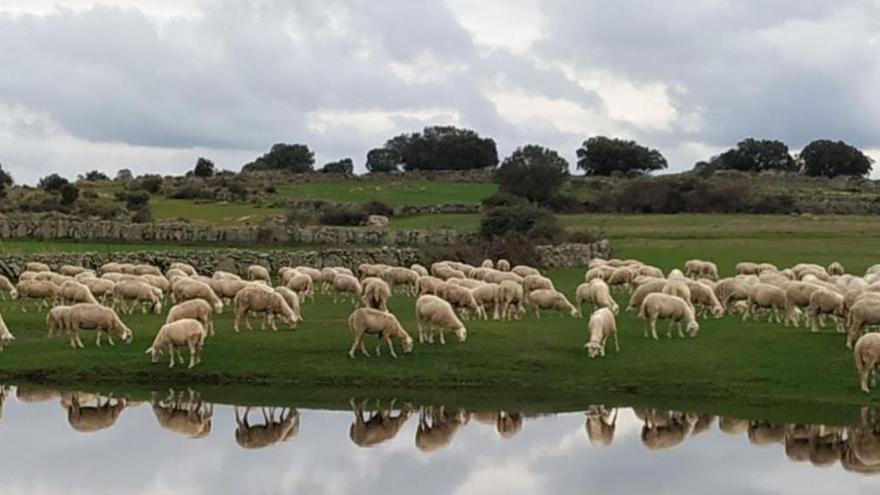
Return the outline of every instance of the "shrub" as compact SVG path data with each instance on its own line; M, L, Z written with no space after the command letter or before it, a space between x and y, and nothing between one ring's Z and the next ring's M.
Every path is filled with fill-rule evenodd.
M69 184L69 181L57 174L54 173L45 177L44 177L39 180L38 187L48 192L60 192L64 186Z
M568 176L568 162L555 151L535 145L527 145L516 150L504 160L501 166L496 170L494 178L499 185L501 190L523 197L531 201L543 203L556 194Z
M213 189L209 188L204 184L197 184L193 182L188 182L172 190L168 197L175 199L214 199L215 193Z
M557 194L547 199L544 204L547 208L556 213L575 214L588 212L585 204L573 197L560 194Z
M329 208L322 212L319 218L319 223L323 225L338 226L357 226L366 224L368 218L368 214L360 208L352 207L335 207Z
M567 233L567 242L588 244L596 242L600 240L604 237L598 230L576 230Z
M124 196L124 200L126 204L126 209L130 211L136 211L144 208L149 204L150 195L144 191L127 192Z
M368 215L380 215L388 217L392 216L394 211L392 207L382 202L376 201L372 201L362 204L361 209Z
M483 199L481 203L484 207L489 208L509 206L520 205L526 203L526 199L504 191L498 191Z
M137 210L135 210L131 217L132 222L137 223L149 223L151 220L151 211L148 205L144 207Z
M319 171L323 173L344 174L353 174L353 162L351 158L346 158L333 162L329 162L324 165Z
M72 205L78 198L80 193L78 188L72 184L68 183L61 187L60 191L61 200L61 204L67 206Z
M489 209L482 218L479 231L482 238L489 240L511 232L527 235L531 233L538 235L543 239L550 239L555 237L561 230L555 217L549 211L526 203L512 206L505 206Z
M212 161L202 157L199 157L193 171L192 172L196 177L207 178L213 177L215 174L215 166Z
M156 174L146 174L136 178L129 183L128 189L135 191L138 190L144 190L151 194L155 194L159 192L164 182L164 178L160 175Z

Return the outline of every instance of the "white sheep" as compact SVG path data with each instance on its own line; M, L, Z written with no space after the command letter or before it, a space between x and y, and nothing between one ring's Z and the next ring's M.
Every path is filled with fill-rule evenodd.
M484 319L488 319L487 308L492 308L494 316L492 317L496 320L500 318L499 308L496 304L498 291L501 285L493 283L483 283L483 284L472 289L472 294L477 304L483 308L482 315Z
M855 345L854 352L854 360L860 379L860 386L862 391L866 393L870 393L869 380L874 383L874 375L880 364L880 334L876 333L870 333L860 337Z
M182 365L184 361L180 349L185 346L189 349L190 357L188 369L201 362L201 355L206 336L206 330L200 321L193 319L182 319L163 325L159 330L151 346L144 353L151 355L151 362L156 363L163 350L167 350L170 356L169 368L174 366L175 350L179 361Z
M232 301L239 291L253 283L243 280L221 279L213 280L209 285L217 297L221 299L224 303L228 303Z
M222 279L241 280L241 277L238 275L230 272L218 270L214 272L211 278L215 279Z
M705 314L708 313L717 318L723 317L724 309L714 292L712 286L702 280L687 281L688 290L689 288L691 296L690 300L693 306Z
M352 275L342 274L337 274L333 281L333 303L337 302L340 295L344 294L350 297L351 300L356 303L362 292L362 287L358 279Z
M602 279L595 279L590 282L586 282L581 284L577 287L575 295L576 305L579 308L583 308L583 304L587 303L598 308L608 308L616 315L619 311L619 305L612 297L608 286Z
M39 262L28 262L25 266L25 271L32 272L50 272L51 270L47 264Z
M197 320L202 323L208 335L214 336L213 310L212 306L206 301L202 299L193 299L178 304L172 307L167 315L165 323L172 323L184 319L192 319Z
M523 278L525 278L530 275L534 275L541 276L541 272L537 269L526 265L518 265L509 270L512 273L514 273Z
M432 326L439 335L440 344L445 344L444 329L454 330L459 342L465 342L467 335L467 331L464 325L456 315L451 305L446 301L434 295L422 295L416 301L416 315L418 323L420 344L426 342L433 343L434 339L432 330Z
M403 286L405 290L405 293L415 296L416 294L416 286L419 275L418 273L410 269L403 267L389 267L380 273L380 277L390 284L392 289L398 286Z
M133 335L131 331L121 320L113 309L104 306L87 303L82 303L71 306L68 318L68 326L70 345L74 348L83 348L84 346L79 336L79 331L85 329L93 329L97 331L96 344L100 348L102 337L106 333L110 346L114 345L112 334L116 335L129 344Z
M187 263L177 262L169 264L168 271L174 270L178 270L184 273L188 276L193 276L198 274L194 267Z
M15 338L8 328L1 314L0 315L0 352L2 352ZM2 404L0 404L0 410L2 410Z
M270 288L257 285L251 285L239 291L234 300L235 305L234 330L238 334L240 320L244 317L246 326L250 331L252 328L248 316L250 312L263 313L273 331L278 331L274 318L278 314L289 327L295 329L298 319L292 308L288 305L282 296Z
M680 338L685 336L682 330L682 322L686 325L687 334L691 337L696 337L699 330L699 325L695 317L694 312L689 303L677 296L660 293L654 293L646 296L640 310L639 316L645 321L645 338L650 334L653 339L657 340L656 323L659 318L669 320L667 335L670 339L672 335L672 324L676 324Z
M49 281L33 280L20 280L17 286L18 297L21 302L20 306L23 312L26 312L26 306L25 301L31 299L37 301L37 308L48 307L57 303L60 297L60 287L54 283Z
M410 266L410 269L417 273L420 277L422 276L426 276L430 275L427 269L423 265L419 264L414 264Z
M275 292L279 294L293 311L297 321L303 321L300 298L297 293L283 286L275 287Z
M588 330L589 340L583 347L587 349L589 358L594 358L598 356L604 357L606 341L610 335L614 336L615 349L619 353L619 345L617 328L615 316L609 308L606 307L596 310L591 316L588 323Z
M436 295L442 298L451 304L454 308L459 310L464 319L469 319L471 314L475 314L478 318L484 316L485 312L482 306L477 302L472 293L471 289L448 282L445 282L439 289Z
M880 325L880 299L870 297L859 300L851 307L847 318L849 322L847 341L847 347L852 348L853 344L863 333L864 327L869 326Z
M827 270L828 275L845 275L845 269L841 263L835 261L828 265Z
M417 294L420 295L428 294L437 295L445 282L441 279L430 275L420 276L416 283Z
M563 293L553 290L542 289L526 293L526 301L533 309L536 318L540 318L540 311L545 310L566 311L573 317L578 318L582 316L580 310L569 302Z
M98 304L98 302L87 285L73 280L62 283L60 290L60 298L63 304L78 303L89 303Z
M172 286L172 302L182 301L199 298L207 301L213 306L217 314L221 314L223 309L223 303L208 283L192 279L179 279Z
M303 273L296 273L285 281L284 286L298 294L301 300L309 299L314 300L314 285L311 276Z
M656 280L651 280L640 284L632 293L627 307L627 311L639 311L644 300L649 294L662 292L667 282L665 279L660 279Z
M544 289L547 290L555 290L552 280L539 274L528 274L523 277L523 288L526 293L536 290Z
M810 326L812 332L819 332L818 325L824 325L824 317L827 315L833 318L836 324L837 331L841 333L845 331L843 325L846 313L844 296L837 292L827 289L822 289L815 292L811 295L807 313Z
M124 307L124 301L128 300L133 302L127 310L128 314L132 313L135 307L138 303L142 303L142 312L146 315L148 306L155 314L160 314L162 310L162 299L163 295L161 290L145 282L134 280L130 281L123 281L116 284L114 288L114 300L113 305L114 309Z
M247 268L246 272L248 280L255 281L260 280L266 282L267 284L271 284L271 276L268 270L264 267L260 265L252 265Z
M13 299L17 299L18 293L15 287L6 276L0 274L0 295L3 295L4 300L7 293Z
M777 323L782 323L782 314L787 315L789 310L788 302L785 290L770 284L758 283L749 287L746 311L743 314L742 320L745 321L751 316L757 318L758 311L765 311L769 312L769 317L774 317Z
M505 280L499 283L499 288L496 294L496 299L495 303L496 313L501 319L508 320L515 318L520 319L525 313L524 305L525 299L524 291L521 284L510 280Z
M373 308L357 308L350 315L348 319L349 328L354 334L354 340L348 354L350 358L354 358L355 351L359 346L363 356L369 356L363 341L365 334L377 334L378 340L375 351L378 357L380 353L381 345L383 340L387 343L391 356L397 358L391 338L399 338L404 353L410 353L413 348L413 340L393 314Z
M366 307L376 309L383 311L388 311L388 303L392 294L392 290L389 284L384 280L374 277L368 277L364 279L362 300Z
M69 330L70 326L70 306L55 306L48 311L45 321L47 328L47 336L50 337L63 332Z
M508 260L504 259L499 259L496 263L496 269L503 272L509 272L510 270L510 264Z

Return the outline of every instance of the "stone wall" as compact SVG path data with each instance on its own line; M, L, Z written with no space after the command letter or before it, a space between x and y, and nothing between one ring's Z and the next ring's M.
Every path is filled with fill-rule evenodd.
M248 266L256 264L268 267L273 274L279 267L286 266L306 265L318 267L329 266L347 266L353 268L362 263L382 263L404 266L409 266L414 263L428 264L433 261L417 248L385 247L381 248L361 248L290 251L284 250L260 251L236 249L192 250L169 252L78 253L41 253L25 255L0 255L0 273L15 281L28 261L37 261L45 263L55 270L66 264L82 266L95 269L108 262L148 263L166 269L172 262L185 262L194 266L199 272L208 273L219 270L243 274ZM612 252L607 239L593 244L566 244L555 246L537 246L545 267L571 267L586 266L592 257L609 258Z

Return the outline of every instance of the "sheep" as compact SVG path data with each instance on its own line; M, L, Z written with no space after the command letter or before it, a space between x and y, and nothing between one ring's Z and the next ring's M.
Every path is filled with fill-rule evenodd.
M845 275L845 269L841 263L835 261L829 264L826 270L829 275Z
M385 281L381 279L373 277L369 277L364 280L362 301L366 307L384 311L388 310L387 304L392 294L391 286Z
M228 303L232 301L239 291L254 283L242 280L222 279L212 280L210 286L218 298L220 298L224 303Z
M87 285L73 280L67 281L60 288L60 301L65 304L76 303L87 303L98 304L98 302Z
M84 406L83 402L90 394L74 393L67 407L68 422L75 431L90 433L107 429L114 426L119 416L126 408L128 404L125 399L113 399L109 397L94 396L96 401L94 406Z
M151 362L156 363L163 350L168 350L170 357L169 369L175 365L175 349L180 363L184 362L180 348L184 346L188 347L190 355L189 370L201 361L201 355L206 336L206 330L200 321L188 317L174 322L164 324L159 330L151 346L144 353L151 355Z
M851 308L848 316L849 326L847 340L847 347L852 348L853 343L862 335L864 326L880 325L880 299L874 298L865 298L856 302Z
M413 345L413 340L401 325L396 317L391 313L371 308L357 308L350 315L348 319L348 325L354 336L354 340L348 354L350 358L354 358L355 351L359 346L363 355L369 357L369 354L365 348L363 341L365 333L376 334L379 338L375 351L377 356L380 354L381 344L383 340L387 343L391 356L397 358L391 338L399 338L404 353L412 353Z
M244 317L246 326L250 331L252 329L248 316L251 311L264 313L265 317L273 331L278 331L273 317L278 314L289 327L295 328L298 320L297 316L281 295L269 288L252 285L241 290L235 297L234 331L238 334L241 317Z
M124 311L124 300L131 300L133 304L126 310L130 315L133 311L138 302L142 304L142 311L145 315L148 311L147 307L156 314L160 314L162 310L162 291L153 286L143 281L132 280L117 283L114 288L114 296L113 305L114 309L122 307Z
M530 292L534 290L544 289L549 290L555 290L552 280L539 274L527 274L523 279L523 288L526 293Z
M694 307L691 301L691 292L686 280L683 276L681 279L672 279L667 281L661 292L665 294L677 296L684 300L693 310Z
M759 267L757 263L749 262L741 262L736 264L735 269L735 273L738 275L757 275L760 271Z
M509 272L494 271L486 275L484 279L485 282L495 283L499 283L506 281L513 282L521 286L523 282L523 278L513 273Z
M445 344L444 329L452 329L460 342L465 342L467 337L467 330L461 321L455 314L451 305L446 301L434 295L422 295L416 301L416 315L418 326L420 343L428 342L433 343L434 337L430 327L435 327L435 331L439 334L439 340L441 344Z
M171 285L169 281L166 277L162 275L148 274L143 274L139 276L140 280L147 283L160 290L164 296L165 292L169 291Z
M639 285L632 293L627 307L627 311L639 311L644 300L649 294L662 292L667 282L664 278L657 280L653 280Z
M314 287L312 278L309 275L301 273L296 273L285 282L284 286L298 294L302 300L309 299L314 299Z
M25 266L25 271L32 272L49 272L51 271L50 267L46 264L38 262L28 262Z
M81 273L88 271L86 268L80 266L68 265L63 265L57 270L61 275L70 276L75 276Z
M722 317L724 313L724 309L714 292L711 286L704 282L700 281L688 281L687 284L691 294L691 303L702 311L709 313L716 318Z
M587 302L599 308L609 308L616 316L619 312L619 306L610 294L610 290L607 284L600 279L596 279L590 282L586 282L579 285L576 290L575 297L577 307L582 308L584 303Z
M188 276L192 276L197 275L197 272L193 266L189 264L180 262L174 262L169 265L168 271L174 270L178 270L184 273ZM167 271L166 274L167 277Z
M146 264L139 264L134 266L133 274L140 276L145 275L162 276L161 270L157 267L152 265Z
M666 278L670 280L680 280L684 281L687 278L682 271L676 268L671 270L670 271Z
M510 270L510 264L508 260L504 259L499 259L496 263L496 269L503 272L509 272Z
M780 314L788 315L789 307L785 290L770 284L759 283L749 287L749 292L746 311L743 314L742 320L745 321L751 316L757 317L756 313L760 310L767 310L771 312L770 317L774 317L777 323L782 322Z
M439 290L443 287L444 281L434 276L426 275L418 278L416 284L417 294L419 295L430 294L437 295Z
M599 308L591 316L588 323L588 330L589 340L583 347L587 349L589 358L601 357L605 357L605 347L608 337L613 334L616 352L619 352L619 345L617 328L615 316L609 308Z
M825 289L821 289L811 294L808 309L808 316L811 332L819 332L818 324L824 325L824 315L830 315L836 322L837 332L844 332L843 323L846 314L844 296L831 290Z
M447 414L444 407L429 406L421 408L415 442L417 448L423 452L432 452L448 446L459 429L466 425L470 417L464 412L453 415Z
M618 415L618 409L614 408L613 413L607 409L604 405L589 405L586 414L585 429L590 443L595 447L607 447L612 443L616 427L616 423Z
M321 270L321 290L325 293L331 289L334 281L338 273L338 272L332 268L326 267Z
M235 437L237 444L243 448L250 449L256 449L263 448L286 441L298 434L300 422L299 415L295 409L282 409L278 412L278 416L276 420L276 409L271 407L268 411L263 407L262 414L266 424L250 426L248 419L250 408L246 408L243 417L239 414L239 408L235 406L235 418L237 426Z
M588 269L584 276L584 281L589 282L596 278L601 279L607 282L607 281L616 270L616 268L610 266L604 265L600 265Z
M485 258L481 264L481 268L487 268L494 269L494 264L492 260L487 258L486 260Z
M795 317L794 308L805 309L809 306L810 298L813 292L822 289L819 285L807 282L789 282L783 287L786 293L787 306L786 307L786 325L791 323L798 327L799 323Z
M302 274L308 275L313 280L313 285L321 281L321 270L312 267L301 265L293 269Z
M451 283L446 282L439 288L439 292L436 295L442 298L451 304L456 309L460 311L463 319L469 319L471 314L475 314L478 318L484 316L485 311L477 302L472 293L471 289Z
M287 288L287 287L280 286L275 288L275 292L279 294L292 309L296 317L297 321L303 321L300 299L297 293Z
M47 336L52 337L57 333L59 334L70 329L70 306L56 306L51 308L47 314L45 320L47 328Z
M434 276L443 280L448 280L452 278L467 278L465 273L450 266L445 264L440 264L436 263L431 266L431 274Z
M517 265L510 270L511 273L514 273L519 276L525 278L530 275L541 276L541 272L535 268L529 266L523 265Z
M582 316L580 310L569 302L563 293L553 290L542 289L530 292L526 296L526 302L533 308L536 318L540 318L540 310L544 309L549 310L568 311L572 317L580 318Z
M869 333L860 337L855 345L854 351L854 359L856 368L860 378L860 384L861 390L865 393L870 393L869 378L873 385L875 379L874 375L880 363L880 334L876 333Z
M265 267L258 265L252 265L247 268L246 272L248 280L255 281L260 280L264 281L268 284L271 284L271 276L269 272Z
M177 269L170 269L166 271L165 276L169 281L173 283L175 279L184 278L189 278L192 276L187 273L181 270Z
M718 280L718 272L717 267L713 262L694 259L686 261L684 275L692 279L705 278L712 280Z
M157 393L153 393L150 402L152 410L160 427L190 439L199 439L207 437L212 429L213 406L202 402L198 395L190 389L188 401L182 392L175 394L172 389L166 399L159 399Z
M523 304L525 300L524 291L521 284L508 280L500 282L496 297L495 305L496 309L496 314L500 315L501 319L509 320L515 318L519 319L526 313Z
M1 314L0 315L0 352L2 352L6 346L8 346L15 338L8 328Z
M83 329L93 329L97 331L96 345L100 347L103 334L107 334L108 342L113 346L112 334L118 335L125 343L131 343L133 335L131 330L120 320L117 314L113 309L99 305L87 303L80 303L70 307L68 318L69 343L72 348L85 348L79 336L79 331Z
M686 324L687 334L691 337L696 337L699 330L699 325L695 318L693 310L689 304L680 297L661 293L655 293L647 295L640 309L639 315L645 322L645 338L650 334L653 339L657 340L656 323L658 319L669 319L669 324L666 337L671 338L672 334L672 323L676 324L679 336L683 338L682 323Z
M405 290L405 293L415 296L416 294L416 286L419 275L418 273L410 269L402 267L390 267L381 272L380 277L390 284L392 288L399 286L403 286Z
M735 278L727 278L718 281L715 285L714 291L720 303L725 309L729 309L732 302L741 301L746 301L748 298L750 284L743 280Z
M223 308L223 303L211 287L206 283L197 280L187 279L181 279L172 285L172 302L182 301L199 298L203 299L212 304L216 313L221 315Z
M7 293L11 299L17 299L18 293L15 287L6 276L0 274L0 295L2 295L4 300Z
M18 298L22 301L21 306L22 311L26 312L25 300L30 299L37 301L37 309L56 304L60 298L60 290L59 286L52 282L35 280L25 280L19 282L16 289L18 293ZM47 300L52 300L50 304Z
M470 289L474 289L481 286L485 285L487 283L480 280L474 279L468 278L470 279L450 279L447 283L452 284Z
M410 266L410 269L415 272L421 277L422 276L428 276L429 274L428 269L423 266L419 264L414 264Z
M175 322L184 319L193 319L201 322L209 336L214 336L213 309L210 304L202 299L193 299L188 301L182 302L174 306L170 309L165 321L166 324Z
M363 279L369 277L380 277L383 272L391 266L384 264L363 263L357 266L357 272L360 279Z
M614 269L605 279L610 288L622 288L629 291L633 290L633 281L636 276L636 272L628 267L619 267L621 268Z
M482 283L481 285L471 290L472 294L477 304L483 308L482 317L488 320L487 307L491 307L493 310L493 319L498 320L500 317L498 304L496 304L498 291L500 287L500 284L490 283Z
M333 303L337 302L339 294L348 294L355 303L362 293L362 287L359 280L355 276L344 274L338 274L333 281Z

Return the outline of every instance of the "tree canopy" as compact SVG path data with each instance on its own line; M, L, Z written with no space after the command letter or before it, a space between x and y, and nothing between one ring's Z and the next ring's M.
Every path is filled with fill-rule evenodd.
M80 179L87 181L94 182L109 181L110 179L106 174L98 170L92 170L80 176Z
M499 184L501 190L537 202L543 202L556 194L568 175L569 163L555 151L536 145L527 145L516 150L504 160L500 167L496 170L495 179Z
M625 173L633 172L646 173L667 168L667 161L659 151L640 145L634 141L600 136L595 136L586 140L577 151L577 167L583 170L587 176L605 176L610 175L614 172Z
M48 192L59 192L64 186L69 184L69 181L56 173L54 173L40 179L38 183L38 187Z
M314 163L314 152L310 150L308 146L301 144L293 144L279 143L272 146L269 152L244 166L242 172L256 171L281 170L297 173L302 173L312 171Z
M482 137L473 130L459 128L452 126L436 126L425 128L421 133L403 134L389 139L383 148L391 152L383 155L374 154L375 159L381 158L381 161L373 161L372 165L382 167L383 171L389 169L392 161L403 164L404 170L459 170L495 167L498 163L497 149L494 140Z
M808 144L800 153L799 158L803 171L806 175L832 177L843 175L863 177L870 173L874 161L858 149L842 141L817 140Z
M770 170L789 171L796 171L798 166L789 152L788 146L779 140L757 140L750 137L739 142L737 146L711 159L710 164L713 168L757 172Z
M214 176L215 172L216 172L214 163L212 161L202 157L199 157L193 171L193 175L204 178L208 178Z
M6 188L10 186L14 183L13 179L9 173L4 170L2 164L0 164L0 198L6 198Z
M327 163L321 168L321 172L327 173L346 174L352 174L354 166L352 158L344 158L337 161Z
M366 158L366 167L369 172L395 172L399 170L399 166L402 160L398 153L394 150L386 148L376 148L369 151Z

